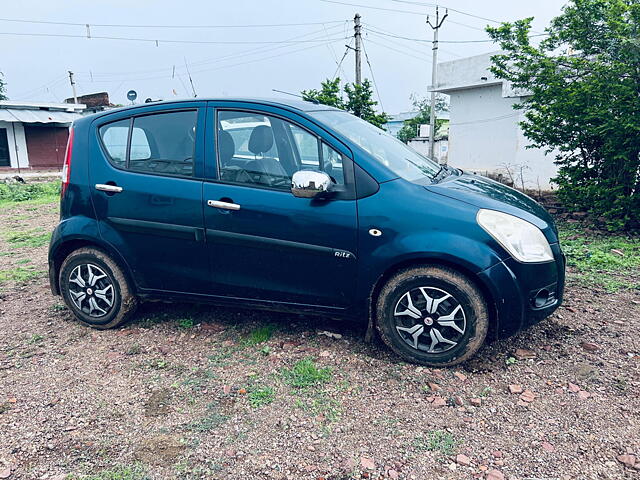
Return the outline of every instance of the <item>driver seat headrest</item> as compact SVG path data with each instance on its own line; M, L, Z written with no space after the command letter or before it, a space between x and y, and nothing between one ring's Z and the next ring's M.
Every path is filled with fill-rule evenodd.
M264 154L270 151L274 143L273 132L271 126L260 125L253 128L248 144L249 151L256 155Z

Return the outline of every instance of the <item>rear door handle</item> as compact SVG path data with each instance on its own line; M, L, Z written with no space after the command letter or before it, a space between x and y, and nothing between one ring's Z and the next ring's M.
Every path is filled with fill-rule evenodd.
M235 211L240 210L241 206L238 204L228 202L212 200L208 200L207 203L208 206L220 209L227 210L233 210Z
M96 190L102 191L110 193L119 193L123 191L123 188L116 185L106 184L96 184L95 186Z

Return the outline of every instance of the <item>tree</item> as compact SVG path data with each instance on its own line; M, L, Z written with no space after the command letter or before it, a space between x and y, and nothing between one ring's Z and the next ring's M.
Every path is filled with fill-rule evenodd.
M6 85L4 80L4 76L2 72L0 72L0 100L6 100L8 99L5 93L6 91Z
M525 119L521 125L532 146L555 152L559 173L555 179L560 197L569 208L586 210L608 219L610 228L632 228L640 223L640 43L637 32L640 28L640 3L636 0L571 0L546 30L547 36L536 45L531 40L531 18L486 28L491 37L500 44L504 52L493 57L491 70L498 77L529 93L516 108L524 110Z
M398 131L397 138L406 143L410 140L418 136L418 127L423 124L430 125L430 99L422 98L412 94L411 98L414 109L418 112L416 116L403 122L403 127ZM436 95L436 112L448 111L448 103L445 95ZM436 119L435 135L437 135L445 121L441 119Z
M317 90L313 89L309 90L303 90L301 94L304 100L331 106L337 108L344 109L344 102L343 102L340 90L340 77L333 80L328 79L321 83L321 89Z
M377 113L375 108L378 103L373 98L373 91L369 80L365 79L361 85L351 84L345 84L344 89L344 96L340 89L340 77L333 80L328 79L321 83L321 90L304 90L301 93L304 100L322 104L346 110L380 128L391 118L385 112Z

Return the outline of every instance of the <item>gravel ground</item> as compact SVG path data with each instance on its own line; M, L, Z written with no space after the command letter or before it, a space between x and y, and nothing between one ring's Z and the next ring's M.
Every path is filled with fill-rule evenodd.
M623 479L640 477L640 294L626 290L612 294L579 286L569 277L565 306L544 322L512 338L485 346L475 359L456 369L428 369L400 362L380 344L365 345L361 326L310 317L187 305L153 303L142 305L134 322L117 331L94 331L76 323L57 297L50 295L45 275L47 245L33 246L7 243L7 235L15 231L48 232L57 222L56 205L5 207L0 214L0 270L23 268L34 278L0 284L0 479L64 479L95 475L95 479L191 478L236 479L308 479L343 480L361 478L422 479Z

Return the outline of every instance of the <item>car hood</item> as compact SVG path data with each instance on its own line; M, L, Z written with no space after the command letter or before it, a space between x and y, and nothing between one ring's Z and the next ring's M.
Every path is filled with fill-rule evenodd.
M429 191L470 204L476 207L504 212L521 218L535 225L541 229L550 242L557 242L557 232L552 217L541 205L528 196L512 188L482 176L464 173L458 176L452 175L437 183L425 186Z

